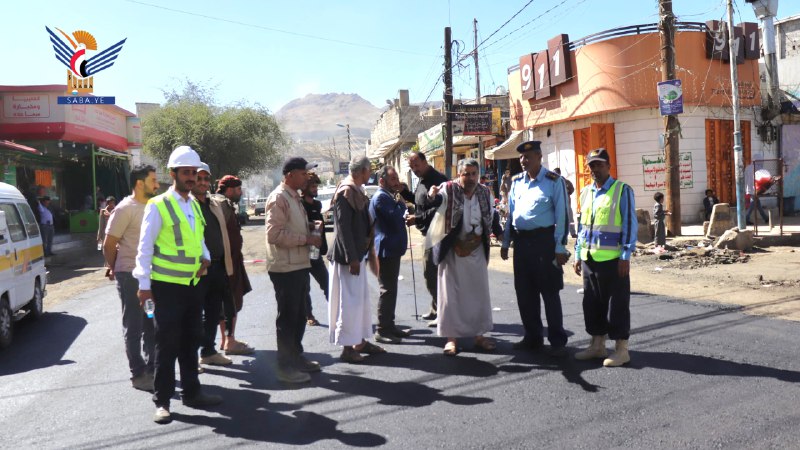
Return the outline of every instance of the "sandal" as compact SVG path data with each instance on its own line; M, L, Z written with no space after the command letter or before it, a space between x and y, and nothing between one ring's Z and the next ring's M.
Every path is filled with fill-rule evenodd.
M386 353L385 349L366 340L361 348L362 349L355 349L360 353L371 354L375 354Z
M448 341L445 346L443 351L444 355L449 356L453 356L457 355L458 351L456 342L450 341Z
M480 350L490 352L495 350L497 346L495 340L481 336L475 338L475 345L477 350Z
M310 326L319 326L320 324L320 322L312 316L313 317L308 318L307 321L307 325Z

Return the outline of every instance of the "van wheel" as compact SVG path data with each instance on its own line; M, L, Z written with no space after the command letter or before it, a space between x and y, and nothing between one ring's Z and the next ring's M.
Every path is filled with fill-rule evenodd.
M37 319L42 316L43 312L43 291L39 279L37 279L35 283L33 299L28 303L27 308L30 312L30 316L34 319Z
M8 299L5 297L0 298L0 348L7 348L11 343L13 332L13 318Z

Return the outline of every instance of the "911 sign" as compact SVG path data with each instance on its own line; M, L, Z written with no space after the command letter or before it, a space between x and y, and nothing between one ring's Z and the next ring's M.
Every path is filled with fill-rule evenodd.
M569 39L567 34L561 34L548 41L548 48L539 52L521 56L519 65L521 78L522 98L526 100L533 98L538 100L552 96L554 92L554 87L567 82L573 77L569 48Z

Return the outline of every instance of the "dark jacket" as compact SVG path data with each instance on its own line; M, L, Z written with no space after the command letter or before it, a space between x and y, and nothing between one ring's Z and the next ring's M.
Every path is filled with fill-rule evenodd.
M303 198L302 203L306 211L309 221L313 221L318 220L324 223L324 221L321 210L322 209L322 205L320 201L315 199L310 203L307 202L305 198ZM326 255L328 251L328 246L325 231L324 224L321 231L322 243L320 249L320 255Z
M360 261L364 260L372 244L372 226L369 214L369 202L363 192L351 193L354 197L363 196L363 209L356 209L344 195L343 190L354 189L349 185L340 185L332 200L332 205L334 221L334 236L333 247L328 256L329 260L336 263L346 265L354 261Z
M408 240L405 224L404 215L407 209L403 201L398 202L391 193L382 188L371 199L369 208L370 216L374 219L375 233L374 243L377 256L381 258L402 257L406 252Z
M413 199L415 206L415 224L418 230L425 236L435 213L441 202L441 198L437 197L433 200L429 200L427 194L431 186L438 185L448 181L445 175L439 172L430 165L428 170L420 180L416 188ZM411 201L411 192L405 191L400 194L407 200Z
M703 202L705 213L705 220L709 220L710 216L713 211L713 206L719 203L719 199L716 197L712 197L710 200L707 196L703 198Z

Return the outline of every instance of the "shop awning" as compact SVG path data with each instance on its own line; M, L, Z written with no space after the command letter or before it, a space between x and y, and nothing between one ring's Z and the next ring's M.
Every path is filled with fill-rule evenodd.
M23 152L37 155L41 155L41 152L40 152L34 148L19 144L6 140L0 140L0 148L4 149L20 151Z
M485 156L486 159L494 160L515 159L520 155L516 151L517 146L522 143L522 134L524 130L520 130L518 131L514 131L508 139L493 149L486 151Z

